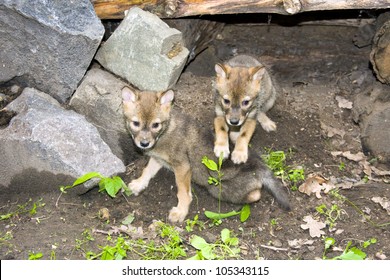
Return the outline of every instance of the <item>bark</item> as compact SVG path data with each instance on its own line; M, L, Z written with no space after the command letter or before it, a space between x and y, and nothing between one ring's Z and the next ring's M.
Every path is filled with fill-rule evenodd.
M379 81L383 83L390 84L390 12L382 14L378 17L376 27L376 32L372 44L372 49L370 55L370 60L373 66L374 71Z
M174 18L199 15L229 14L246 13L273 13L290 15L310 11L336 10L351 9L381 9L390 8L390 4L388 0L358 0L354 1L346 0L90 0L94 5L97 15L102 19L119 19L124 17L124 11L132 7L136 6L153 13L163 18Z

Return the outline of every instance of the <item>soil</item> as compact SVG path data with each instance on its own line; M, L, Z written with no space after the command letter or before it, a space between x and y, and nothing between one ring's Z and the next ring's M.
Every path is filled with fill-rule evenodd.
M264 192L261 200L252 205L249 219L242 223L237 216L223 220L222 225L216 226L204 216L204 210L218 211L218 201L201 188L194 186L194 198L188 218L193 220L196 214L205 225L204 230L196 226L192 232L185 230L186 223L175 225L183 241L182 246L186 248L187 258L195 254L194 248L189 245L190 238L195 234L214 244L219 237L222 229L227 228L238 237L241 250L236 259L315 259L324 257L324 237L333 237L336 243L326 254L327 259L340 255L350 241L367 254L366 259L390 258L390 214L379 204L373 201L372 197L390 198L389 177L372 176L372 180L361 181L365 175L360 161L356 161L330 154L336 151L356 153L362 152L359 126L353 121L351 109L341 108L340 97L353 102L356 95L365 91L367 86L377 82L369 65L370 46L359 48L352 43L357 30L355 26L278 24L259 24L245 22L238 24L228 24L210 47L203 52L185 69L176 86L176 105L195 117L205 126L212 128L213 112L212 83L215 63L222 61L237 53L251 54L259 58L268 68L280 90L276 104L268 113L269 117L278 124L275 132L265 133L259 125L251 142L251 149L266 152L265 148L287 153L287 166L304 168L306 177L316 174L339 184L339 194L346 197L346 201L322 192L320 198L294 190L289 191L292 207L291 213L280 209L271 196ZM62 195L57 185L33 191L25 186L2 193L0 197L0 214L16 213L8 219L1 215L0 228L0 259L27 259L31 253L42 253L42 259L86 259L86 252L99 253L104 245L114 246L118 230L111 232L121 226L121 222L131 213L135 218L131 225L144 232L142 236L146 242L153 241L158 245L165 240L157 233L149 235L154 220L166 222L168 212L176 203L176 188L173 174L167 170L162 170L139 197L119 195L113 199L95 188L81 195L73 189ZM329 209L335 205L341 210L332 227L328 223L320 237L310 236L309 230L301 228L307 215L319 221L326 223L326 217L315 209L322 204ZM128 173L120 175L127 183L138 175L147 161L140 155L137 160L128 166ZM239 210L241 206L221 202L221 212ZM133 251L128 251L127 259L138 259L143 258ZM376 243L364 248L363 242L375 237ZM38 206L35 214L17 212L29 211L34 204ZM386 171L387 166L375 165ZM287 188L292 184L286 181ZM109 232L112 240L108 240Z

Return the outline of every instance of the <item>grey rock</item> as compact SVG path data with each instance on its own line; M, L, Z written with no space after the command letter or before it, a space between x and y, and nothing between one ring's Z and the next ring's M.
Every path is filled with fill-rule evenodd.
M11 187L27 187L33 189L43 189L42 182L47 182L47 178L55 179L56 185L50 187L57 187L61 184L71 184L75 179L88 172L96 171L105 176L111 176L125 171L125 166L111 151L107 144L103 142L96 128L86 121L84 117L73 111L63 109L55 99L44 93L32 88L26 88L19 97L9 104L6 109L17 113L6 128L0 130L0 185Z
M118 157L126 164L134 161L136 153L135 154L133 142L126 128L122 107L122 103L121 90L126 84L122 81L110 73L101 69L95 68L88 71L80 85L72 97L69 104L72 109L85 116L88 121L96 126L99 131L102 138L110 147L113 153Z
M363 151L370 156L376 157L380 162L390 164L390 99L389 94L390 88L377 82L370 91L361 93L356 96L354 102L354 107L352 113L353 118L355 122L359 123L361 134L361 139Z
M0 41L0 83L15 79L22 85L36 88L49 94L62 103L68 100L84 75L94 56L104 34L104 27L97 17L90 0L70 1L46 1L2 0L0 4L0 28L1 32Z
M103 67L126 80L133 85L142 90L162 91L172 87L177 81L186 62L189 51L183 46L182 35L178 30L171 28L155 15L135 7L128 11L128 13L116 30L103 45L99 49L95 58Z

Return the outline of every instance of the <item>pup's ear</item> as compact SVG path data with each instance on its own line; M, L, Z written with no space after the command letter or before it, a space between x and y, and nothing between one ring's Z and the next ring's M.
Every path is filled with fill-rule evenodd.
M167 104L171 104L174 98L174 94L173 90L168 90L168 91L161 93L161 96L160 94L159 98L161 105Z
M126 86L123 88L122 89L122 96L123 102L135 102L138 98L138 97L137 93L133 90Z
M265 70L264 66L259 66L255 67L251 67L250 69L252 80L261 80L265 72Z
M224 79L228 78L228 71L227 66L222 65L224 64L219 64L219 63L215 65L215 69L217 76L221 78L226 78Z

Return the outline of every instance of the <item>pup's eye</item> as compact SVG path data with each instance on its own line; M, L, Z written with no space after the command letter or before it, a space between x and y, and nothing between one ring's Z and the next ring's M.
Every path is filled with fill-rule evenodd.
M134 127L139 127L140 126L140 122L138 121L133 121L132 123Z
M160 127L160 123L156 122L152 124L152 128L155 129L156 129Z
M230 104L230 100L224 98L223 101L225 105L229 105Z
M242 106L248 106L249 104L249 100L246 100L242 101Z

